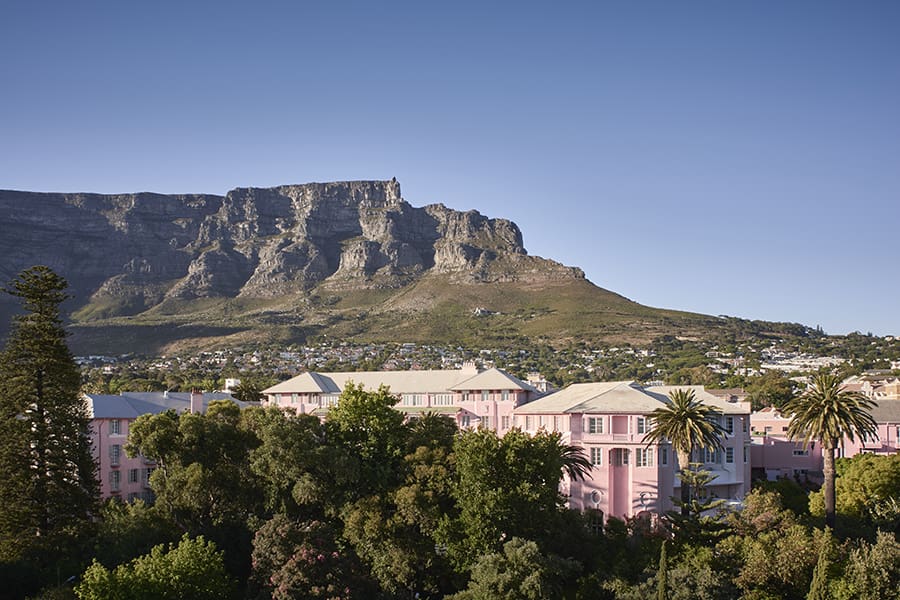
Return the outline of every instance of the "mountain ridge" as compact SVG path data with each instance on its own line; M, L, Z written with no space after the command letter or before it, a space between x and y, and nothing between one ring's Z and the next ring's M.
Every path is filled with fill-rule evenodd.
M294 341L325 334L357 339L385 336L417 341L431 335L449 341L477 336L523 343L536 338L557 339L647 337L717 325L716 317L645 307L589 282L581 269L527 254L519 226L507 219L486 217L476 210L458 211L437 203L415 208L402 197L397 179L284 185L269 188L239 187L224 194L109 194L0 191L0 278L6 281L33 264L46 264L70 281L73 342L80 349L101 351L118 345L116 337L159 351L184 342L204 346L255 340ZM5 324L14 307L6 298L0 304Z

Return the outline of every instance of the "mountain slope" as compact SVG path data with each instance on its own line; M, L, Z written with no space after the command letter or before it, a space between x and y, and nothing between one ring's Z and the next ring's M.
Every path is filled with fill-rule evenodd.
M459 212L438 204L415 208L402 199L399 184L393 180L302 184L267 188L237 188L224 196L137 194L48 194L0 190L0 279L7 281L23 268L46 263L70 281L73 341L77 352L158 352L181 345L211 347L231 343L301 341L320 334L360 340L428 341L513 344L540 338L552 341L587 339L646 340L666 333L699 331L717 325L717 318L647 308L587 282L581 270L527 254L517 225L505 219L490 219L475 211ZM5 298L0 310L8 315L13 307Z

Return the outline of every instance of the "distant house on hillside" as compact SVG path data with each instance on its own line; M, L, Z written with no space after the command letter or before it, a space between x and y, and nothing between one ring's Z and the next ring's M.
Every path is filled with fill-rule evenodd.
M374 391L384 384L399 400L396 409L410 416L430 411L448 415L462 428L484 427L503 434L512 427L513 408L526 403L541 395L533 386L499 369L478 370L474 363L465 363L462 369L396 371L370 371L329 373L307 372L264 390L267 404L292 409L299 413L324 416L330 407L336 405L341 393L349 382Z
M722 451L696 453L693 459L716 477L707 491L721 498L739 500L750 490L749 423L750 409L747 403L729 402L706 392L701 386L643 387L631 381L575 384L515 409L515 425L532 434L542 429L559 432L565 442L583 448L593 467L586 481L564 481L562 492L568 495L571 509L599 509L604 515L620 518L630 517L644 512L661 513L673 508L672 498L680 495L677 458L670 444L646 444L643 439L652 426L650 414L669 403L668 394L679 387L693 390L697 398L720 413L720 423L728 433L722 441L724 447Z
M138 498L151 499L152 495L148 481L157 464L142 457L128 458L124 450L131 424L141 415L161 413L171 409L177 412L204 412L212 400L230 400L243 407L247 405L233 399L231 395L225 393L125 392L120 395L84 394L91 416L92 445L95 462L98 466L102 498L116 497L131 501Z

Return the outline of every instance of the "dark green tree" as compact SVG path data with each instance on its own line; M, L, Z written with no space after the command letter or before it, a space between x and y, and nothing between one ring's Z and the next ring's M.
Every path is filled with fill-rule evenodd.
M661 547L657 578L657 600L668 600L668 584L667 580L668 568L668 564L666 550L666 540L663 540Z
M826 526L834 528L836 510L835 477L835 450L845 437L853 441L857 436L864 440L877 435L877 425L870 412L875 403L861 393L844 390L842 381L836 374L820 373L812 377L810 388L786 404L783 413L793 416L787 432L794 439L801 439L806 447L812 440L819 440L823 447L824 470L824 497Z
M56 559L60 548L72 540L72 534L86 524L97 505L98 489L95 464L92 457L88 408L80 392L80 373L66 344L59 307L66 297L66 281L44 265L23 270L4 291L20 299L26 314L14 318L11 335L0 357L0 560L18 560L30 555L30 560L45 563Z
M670 442L677 455L680 471L685 472L690 469L691 455L695 449L713 449L722 447L722 439L725 433L724 429L718 422L717 417L719 413L712 407L704 404L696 398L694 391L689 389L676 389L669 394L670 402L667 406L652 411L653 425L642 441L648 444ZM681 478L680 486L682 515L688 516L691 499L690 486L686 478Z
M216 546L200 537L191 540L186 534L178 545L160 545L153 548L150 553L110 570L96 561L87 569L75 591L81 600L178 600L188 598L195 600L222 600L233 596L234 585L225 572L222 553L216 551Z

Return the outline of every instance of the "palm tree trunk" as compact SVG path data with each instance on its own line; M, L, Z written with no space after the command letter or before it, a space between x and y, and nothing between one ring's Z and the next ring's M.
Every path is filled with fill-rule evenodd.
M690 508L691 492L688 480L679 474L680 484L681 506L681 512L682 516L688 516L690 513ZM691 453L684 454L680 452L678 454L679 467L680 473L682 473L690 469Z
M826 526L834 529L836 517L835 467L835 448L833 443L830 443L823 448L824 452L824 490L825 522Z

